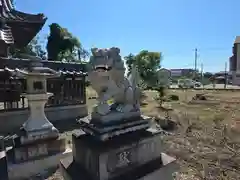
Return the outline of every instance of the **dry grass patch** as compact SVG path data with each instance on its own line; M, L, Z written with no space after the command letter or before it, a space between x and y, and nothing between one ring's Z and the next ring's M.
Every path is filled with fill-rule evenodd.
M236 118L240 115L239 111L240 107L240 92L205 92L208 99L218 102L214 105L206 103L196 104L192 105L187 102L198 92L191 91L189 92L176 91L174 92L180 96L180 101L177 103L171 103L175 110L172 114L173 119L179 124L179 128L173 136L168 136L164 137L165 147L166 151L170 154L176 156L181 167L181 171L178 175L176 179L192 179L231 180L240 179L240 137L239 139L240 131L240 119Z
M197 91L191 90L187 91L173 90L168 90L166 94L174 94L179 96L179 101L168 102L173 108L175 110L170 112L172 119L179 124L173 135L163 137L166 152L171 155L176 157L181 168L176 177L176 180L235 180L240 179L240 98L240 92L218 91ZM145 91L146 96L143 101L142 111L144 115L153 116L162 116L165 114L159 107L159 103L155 100L158 92L152 91ZM209 101L215 101L215 104L208 103L190 104L189 101L198 93L204 93ZM87 102L88 107L91 112L92 107L97 101L93 98L88 98ZM87 93L88 97L96 97L95 91L88 87ZM50 177L49 179L62 179L62 178L57 171L56 174ZM70 135L72 131L68 131L69 135Z

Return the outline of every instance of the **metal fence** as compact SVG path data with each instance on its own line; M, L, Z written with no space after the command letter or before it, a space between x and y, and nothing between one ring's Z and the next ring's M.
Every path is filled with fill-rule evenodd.
M46 107L50 107L65 106L71 105L86 104L86 99L85 76L69 74L67 73L57 78L47 79L47 91L53 93L53 96L49 98L48 102L46 103ZM13 111L27 109L28 107L28 100L24 97L24 93L26 93L26 79L21 79L10 77L6 79L0 77L0 111Z

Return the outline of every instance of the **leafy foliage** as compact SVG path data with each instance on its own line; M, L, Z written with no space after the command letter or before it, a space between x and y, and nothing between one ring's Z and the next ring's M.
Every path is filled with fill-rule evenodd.
M208 79L212 77L213 75L213 74L209 72L206 72L203 74L204 78L208 78Z
M10 49L10 54L14 57L21 57L21 54L25 54L35 56L37 56L43 59L46 59L46 51L43 49L42 44L40 41L40 37L38 36L36 36L27 46L21 49L14 48Z
M153 86L155 86L157 81L157 72L160 67L160 63L162 58L162 54L159 52L152 52L145 50L144 50L140 52L135 56L133 54L129 54L129 55L125 57L126 62L128 70L128 72L131 72L132 65L136 65L139 72L140 76L144 82L145 81L148 85Z
M67 29L62 27L58 24L57 23L53 23L49 26L50 28L50 34L48 37L47 47L48 57L49 60L53 60L58 61L62 60L73 61L77 60L79 58L84 58L88 56L89 55L87 51L86 50L82 48L82 46L77 37L73 36Z
M134 55L131 53L129 55L124 57L124 59L125 59L128 71L128 77L130 75L132 68L132 67L136 60Z

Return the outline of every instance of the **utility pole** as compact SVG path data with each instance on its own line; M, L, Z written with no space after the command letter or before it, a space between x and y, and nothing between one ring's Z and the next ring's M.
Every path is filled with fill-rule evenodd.
M227 74L227 62L225 62L225 70L224 83L225 81L224 85L224 89L226 89L227 83L227 77L228 79Z
M197 77L197 61L198 51L196 47L195 50L195 56L194 69L195 70L194 75L195 80Z
M201 63L201 81L202 89L204 89L204 85L203 78L204 80L203 67L203 63Z

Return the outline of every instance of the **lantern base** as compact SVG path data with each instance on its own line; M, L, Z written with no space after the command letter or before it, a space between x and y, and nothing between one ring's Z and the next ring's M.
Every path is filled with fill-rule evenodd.
M22 129L21 143L23 144L30 143L37 140L57 138L59 136L59 132L47 118L44 111L44 107L49 97L53 95L52 93L46 93L44 94L26 94L25 96L28 100L29 105L30 109L30 115L27 121L23 124Z

